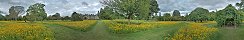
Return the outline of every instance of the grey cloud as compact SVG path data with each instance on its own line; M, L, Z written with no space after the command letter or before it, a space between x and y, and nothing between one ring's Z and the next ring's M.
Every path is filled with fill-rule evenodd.
M233 4L241 1L239 0L158 0L158 2L160 6L161 11L163 12L167 12L175 10L186 11L191 11L195 9L197 7L201 7L211 10L216 10L224 7L229 4Z
M56 13L61 13L62 16L68 16L72 14L72 12L77 11L83 11L83 12L87 11L87 13L91 11L98 11L97 9L101 8L102 7L99 2L99 0L0 0L0 6L1 4L0 9L1 7L0 11L7 12L8 12L8 9L12 6L18 6L16 5L20 6L24 6L26 9L31 5L32 5L36 3L42 3L46 5L45 8L45 9L49 16L50 15ZM92 4L96 4L99 3L98 5L94 5ZM93 13L91 14L95 14L97 13Z
M77 12L82 12L84 14L96 14L97 11L102 7L104 7L100 3L101 0L0 0L0 11L2 11L8 13L8 9L12 6L23 6L27 9L30 5L32 5L36 3L42 3L46 5L45 8L45 9L49 16L50 15L56 13L61 13L62 16L68 16L72 14L72 12L76 11ZM237 2L240 2L240 0L158 0L159 6L162 12L172 12L174 10L179 10L183 13L186 13L191 11L197 7L202 7L210 10L214 10L218 9L223 8L228 4L233 4Z
M82 5L84 5L88 6L89 4L86 2L82 2Z

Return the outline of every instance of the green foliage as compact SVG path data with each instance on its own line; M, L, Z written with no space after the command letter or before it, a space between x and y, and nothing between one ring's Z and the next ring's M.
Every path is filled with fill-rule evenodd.
M64 20L68 20L72 19L68 16L64 16L66 17L63 17L60 19Z
M244 9L244 0L240 0L242 1L240 3L236 3L236 5L238 8L238 10L240 10L244 11L243 7Z
M174 9L172 17L173 16L181 16L179 10L175 10Z
M5 18L1 13L0 16L0 20L4 20Z
M73 12L71 16L71 20L74 21L83 21L83 18L82 20L81 15L75 12Z
M172 16L171 18L172 20L170 21L181 21L185 20L184 17L185 16Z
M175 10L174 9L173 14L171 18L171 21L179 21L183 20L183 18L180 13L179 10Z
M218 26L222 26L221 27L229 24L238 25L241 23L242 17L241 19L242 14L240 14L244 12L238 11L234 6L233 7L230 3L226 8L217 12L216 15L215 21L218 23Z
M145 1L137 0L107 0L109 1L104 1L103 4L109 7L110 8L111 8L116 12L120 13L122 15L126 15L124 16L128 19L136 18L137 19L145 19L150 15L148 14L150 11L149 7L150 9L150 0L143 0Z
M45 5L40 3L36 3L36 4L30 6L27 10L27 16L28 20L33 21L42 21L47 18L47 13L45 13L44 5L45 7Z
M98 15L100 19L104 19L109 20L117 18L115 17L119 17L121 16L117 15L118 13L113 12L113 10L107 6L103 9L100 9L100 12L98 12Z
M10 6L9 13L10 13L8 17L7 15L7 19L16 20L17 20L18 16L22 14L23 14L24 10L25 10L23 6L12 6L11 8Z
M157 15L159 14L157 14L158 12L159 10L160 12L159 6L157 2L157 0L150 0L150 10L149 17L153 16L153 14ZM155 19L155 16L154 17Z
M158 20L163 21L171 21L172 19L171 15L169 14L171 13L165 13L164 15L158 18Z
M208 19L206 20L210 21L213 21L214 20L216 16L215 17L216 12L212 11L212 12L206 14L206 15Z
M60 20L61 18L60 14L58 13L55 14L50 16L48 16L49 21L50 20Z
M197 8L191 12L192 13L188 15L190 16L187 16L188 19L192 21L198 22L201 21L199 22L205 21L209 18L206 16L209 12L207 9L201 8L199 7Z

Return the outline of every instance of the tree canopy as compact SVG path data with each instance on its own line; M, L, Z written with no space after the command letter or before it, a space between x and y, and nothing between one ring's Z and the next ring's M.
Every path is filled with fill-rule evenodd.
M10 6L9 13L10 13L8 17L6 18L13 20L17 20L18 16L24 14L24 10L25 10L23 6L12 6L11 8Z
M103 1L102 3L110 8L111 8L115 11L123 15L126 15L124 16L128 19L136 18L140 19L144 19L150 15L148 14L150 11L150 0L143 0L145 1L137 0L105 0L107 1Z
M174 10L173 13L172 17L173 16L181 16L180 13L180 11L178 10Z
M169 13L165 13L163 16L158 18L158 20L163 21L171 21L172 19L171 14Z
M188 19L189 19L196 22L199 21L201 22L208 19L206 15L206 14L210 12L206 9L199 7L194 10L189 14Z
M104 19L108 20L115 19L112 17L116 17L112 14L115 14L112 9L106 6L106 7L102 9L102 7L98 13L98 15L100 19Z
M81 15L76 12L73 12L71 16L71 20L74 21L82 21L83 19L82 20Z
M215 20L218 24L218 26L222 26L221 27L223 26L230 25L238 26L241 22L242 19L241 18L242 15L240 14L244 12L239 11L233 6L230 4L226 7L225 8L225 9L218 11L216 14L217 18L216 16Z
M159 10L160 12L159 6L157 2L157 0L150 0L150 11L149 16L150 14L149 18L150 17L154 16L154 17L157 16L159 14L157 14ZM153 15L155 14L155 16Z
M48 16L48 19L51 20L60 20L61 18L60 13L56 13L53 15Z
M27 16L28 20L33 21L41 21L47 18L47 13L45 11L44 7L45 5L40 3L36 3L36 4L30 6L27 10Z

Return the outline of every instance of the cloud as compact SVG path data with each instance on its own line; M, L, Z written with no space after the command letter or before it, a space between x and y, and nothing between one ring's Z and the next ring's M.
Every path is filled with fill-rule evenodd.
M1 4L0 8L1 8L0 10L4 12L8 12L8 9L12 6L21 6L25 7L26 11L27 9L30 5L32 5L36 3L42 3L46 5L45 8L46 13L48 13L48 15L54 14L57 13L61 13L62 16L69 16L73 13L71 12L80 11L87 12L85 11L89 12L94 11L94 12L99 11L96 9L100 9L102 7L100 3L99 4L99 0L0 0L0 6ZM95 13L90 13L93 14L97 14Z
M8 9L12 6L21 6L25 7L26 10L30 5L32 5L36 3L42 3L46 5L45 8L47 14L48 12L48 16L49 15L57 13L61 13L62 16L69 16L74 12L82 12L82 14L96 14L96 13L99 9L103 7L101 3L99 2L102 0L0 0L0 11L2 11L6 13L8 13ZM197 7L201 7L211 10L215 10L223 8L229 4L233 4L241 1L239 0L158 0L159 6L161 10L159 11L164 12L172 12L174 10L180 10L183 14L186 13L190 12L196 8Z
M82 2L82 5L84 5L88 6L89 4L86 2Z
M223 8L229 4L234 4L238 2L240 2L240 0L158 0L158 2L160 6L161 11L163 12L167 12L175 10L186 11L191 11L198 7L202 7L210 10L215 10Z

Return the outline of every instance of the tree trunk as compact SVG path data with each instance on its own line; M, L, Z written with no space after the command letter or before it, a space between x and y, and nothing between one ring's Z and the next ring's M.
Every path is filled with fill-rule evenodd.
M130 14L128 17L128 24L130 24L131 16Z

